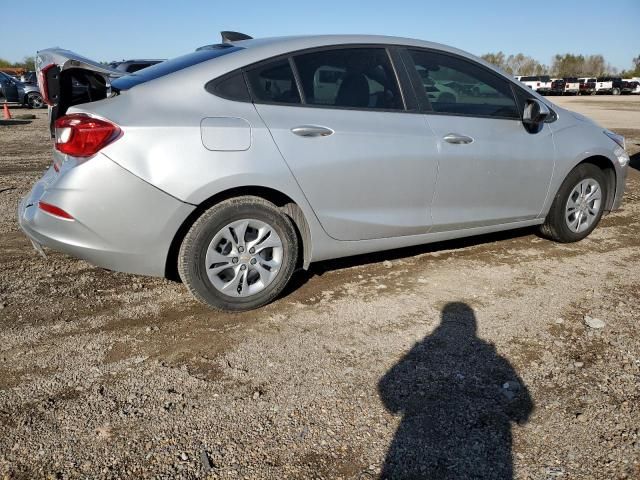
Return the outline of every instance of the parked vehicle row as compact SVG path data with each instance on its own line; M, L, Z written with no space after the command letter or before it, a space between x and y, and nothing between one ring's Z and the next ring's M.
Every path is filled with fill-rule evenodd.
M0 71L0 103L8 103L14 105L25 106L29 108L42 108L47 106L43 100L38 83L37 75L35 71L28 71L24 72L18 77L5 72ZM161 59L147 60L124 60L120 62L110 62L109 67L123 75L133 73L164 61ZM81 78L74 78L70 80L74 98L84 98L91 99L87 96L89 93L89 83Z
M578 78L574 77L556 78L552 78L543 74L542 76L515 76L519 81L538 93L544 95L584 95L607 94L613 95L630 94L640 94L640 78L624 79L617 77L584 77Z

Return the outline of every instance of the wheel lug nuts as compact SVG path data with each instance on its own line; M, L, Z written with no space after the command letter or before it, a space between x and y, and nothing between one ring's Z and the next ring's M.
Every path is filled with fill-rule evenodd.
M249 251L250 254L254 254L255 252L255 248L251 248Z
M252 258L250 261L251 264L254 265L258 262L257 261L255 258Z
M240 267L241 270L246 270L247 266L246 268L246 265L242 264Z
M238 251L241 253L245 252L244 251L244 247L240 246L239 248L238 246Z

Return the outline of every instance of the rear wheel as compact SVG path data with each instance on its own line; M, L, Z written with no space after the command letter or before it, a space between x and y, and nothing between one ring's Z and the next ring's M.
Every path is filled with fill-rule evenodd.
M34 92L27 94L26 103L28 107L28 108L35 109L41 108L44 106L44 102L42 97L39 93L35 92Z
M541 227L542 234L558 242L566 243L580 241L590 234L599 222L603 214L607 193L606 179L602 170L593 164L580 164L570 172L557 193L545 222Z
M613 88L612 93L614 95L620 95L621 92L619 88Z
M201 301L214 308L227 311L242 311L254 309L269 303L281 293L294 271L298 254L298 245L296 231L290 219L271 203L259 197L244 196L222 202L207 210L193 225L183 240L178 257L178 269L181 278L192 294Z

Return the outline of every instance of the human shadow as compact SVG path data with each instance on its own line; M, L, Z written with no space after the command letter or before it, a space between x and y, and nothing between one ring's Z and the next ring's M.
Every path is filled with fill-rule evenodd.
M378 384L379 394L386 408L393 413L402 415L401 422L389 447L380 479L513 479L511 423L523 424L527 421L534 405L527 388L509 361L497 353L495 346L476 337L476 318L473 310L466 303L448 303L442 310L440 325L420 342L382 377Z
M630 167L640 171L640 152L638 152L633 155L630 156Z

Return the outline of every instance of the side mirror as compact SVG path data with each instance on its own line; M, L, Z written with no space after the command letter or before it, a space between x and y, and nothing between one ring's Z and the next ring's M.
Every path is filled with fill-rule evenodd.
M538 126L544 122L549 116L551 112L547 106L543 103L536 99L528 99L525 107L523 117L523 123L527 126L534 127Z

